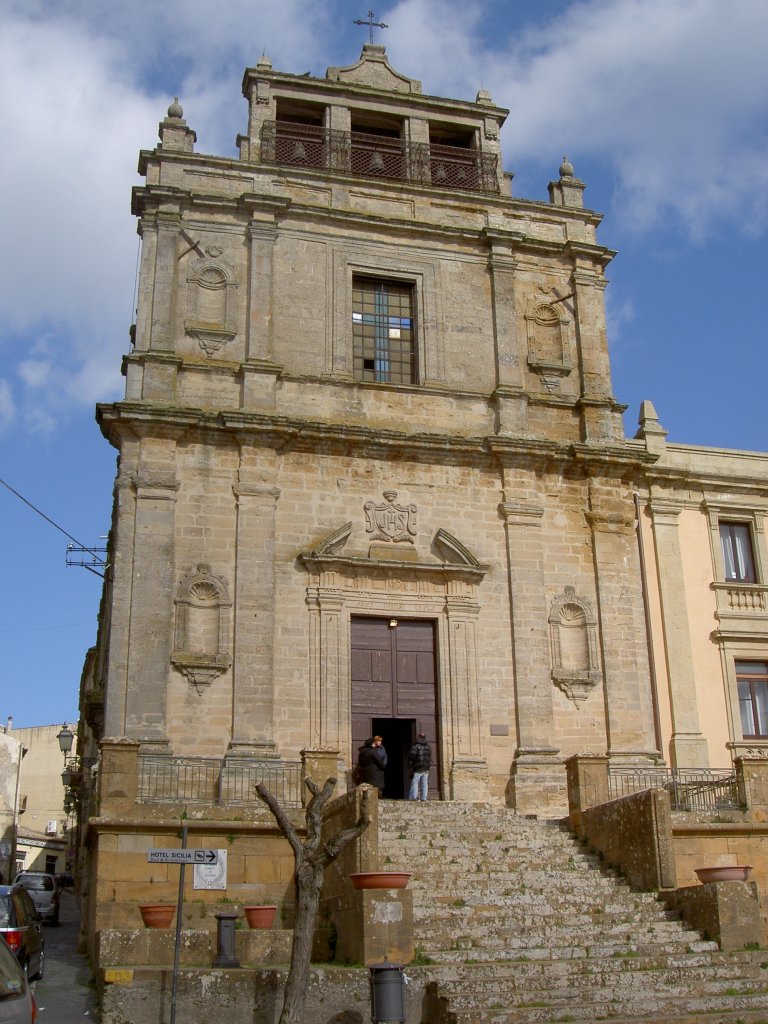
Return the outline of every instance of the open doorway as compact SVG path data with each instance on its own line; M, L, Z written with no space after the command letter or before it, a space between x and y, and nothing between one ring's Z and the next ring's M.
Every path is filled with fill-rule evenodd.
M414 719L372 718L373 735L381 735L388 759L383 797L387 799L407 799L410 783L409 760L409 752L416 735L416 723Z

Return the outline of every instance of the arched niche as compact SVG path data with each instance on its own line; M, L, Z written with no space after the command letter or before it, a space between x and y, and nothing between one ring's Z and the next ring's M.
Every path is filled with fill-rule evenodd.
M187 274L188 290L187 317L185 321L186 333L197 340L201 348L210 356L236 336L236 281L234 268L220 257L218 247L210 247L206 256L192 263Z
M584 701L601 680L598 655L596 619L589 602L577 595L573 587L568 586L553 602L549 617L553 682L576 704Z
M171 658L172 662L186 677L199 694L232 664L230 633L231 604L225 579L212 573L209 565L200 562L195 571L180 581L175 603L176 613L174 648Z

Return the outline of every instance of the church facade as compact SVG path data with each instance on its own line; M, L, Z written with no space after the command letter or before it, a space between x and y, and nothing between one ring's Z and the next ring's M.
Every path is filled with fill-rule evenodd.
M202 155L176 101L160 125L160 144L139 158L145 181L132 198L142 243L137 316L123 401L98 407L100 428L119 453L107 585L84 700L92 739L126 737L154 758L219 758L224 765L285 765L322 755L346 778L366 737L381 734L389 753L386 796L400 799L407 790L407 750L422 730L433 746L432 798L506 803L522 813L557 815L567 807L564 761L576 752L606 753L612 766L726 767L733 756L767 743L768 639L763 521L768 504L768 458L758 453L722 453L670 445L650 403L644 404L637 438L624 438L622 408L612 393L604 308L605 270L614 254L596 240L600 216L584 206L584 185L565 159L544 203L513 198L498 139L507 112L482 91L471 103L424 95L420 83L391 69L383 48L369 43L354 66L329 68L325 79L281 73L264 56L243 78L249 120L236 159ZM744 578L732 578L723 557L743 558L752 557Z

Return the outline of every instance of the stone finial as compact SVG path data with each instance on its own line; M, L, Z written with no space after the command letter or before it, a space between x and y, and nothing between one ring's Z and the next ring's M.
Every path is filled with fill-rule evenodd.
M263 70L266 69L271 69L273 65L271 60L266 54L262 54L257 61L256 67Z
M575 176L573 164L564 156L559 168L559 179L549 183L548 188L551 203L558 206L578 208L583 208L583 193L586 185Z
M480 89L477 93L475 102L479 104L486 105L493 105L492 97L489 91L484 89Z
M194 131L188 127L183 117L183 109L176 96L169 106L166 116L159 126L160 147L166 151L193 152L196 135Z
M653 403L649 400L645 400L641 403L638 421L639 427L634 439L644 440L648 451L660 454L665 450L665 439L668 433L660 423Z

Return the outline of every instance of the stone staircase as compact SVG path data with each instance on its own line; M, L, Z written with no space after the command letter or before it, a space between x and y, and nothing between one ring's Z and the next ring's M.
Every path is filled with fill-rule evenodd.
M545 1024L605 1021L620 1024L694 1023L768 1024L768 950L721 954L716 944L687 929L650 894L634 892L621 879L600 869L598 859L584 850L560 825L522 817L507 809L488 805L441 802L417 803L385 801L379 804L380 866L412 871L416 963L429 965L429 1024Z

